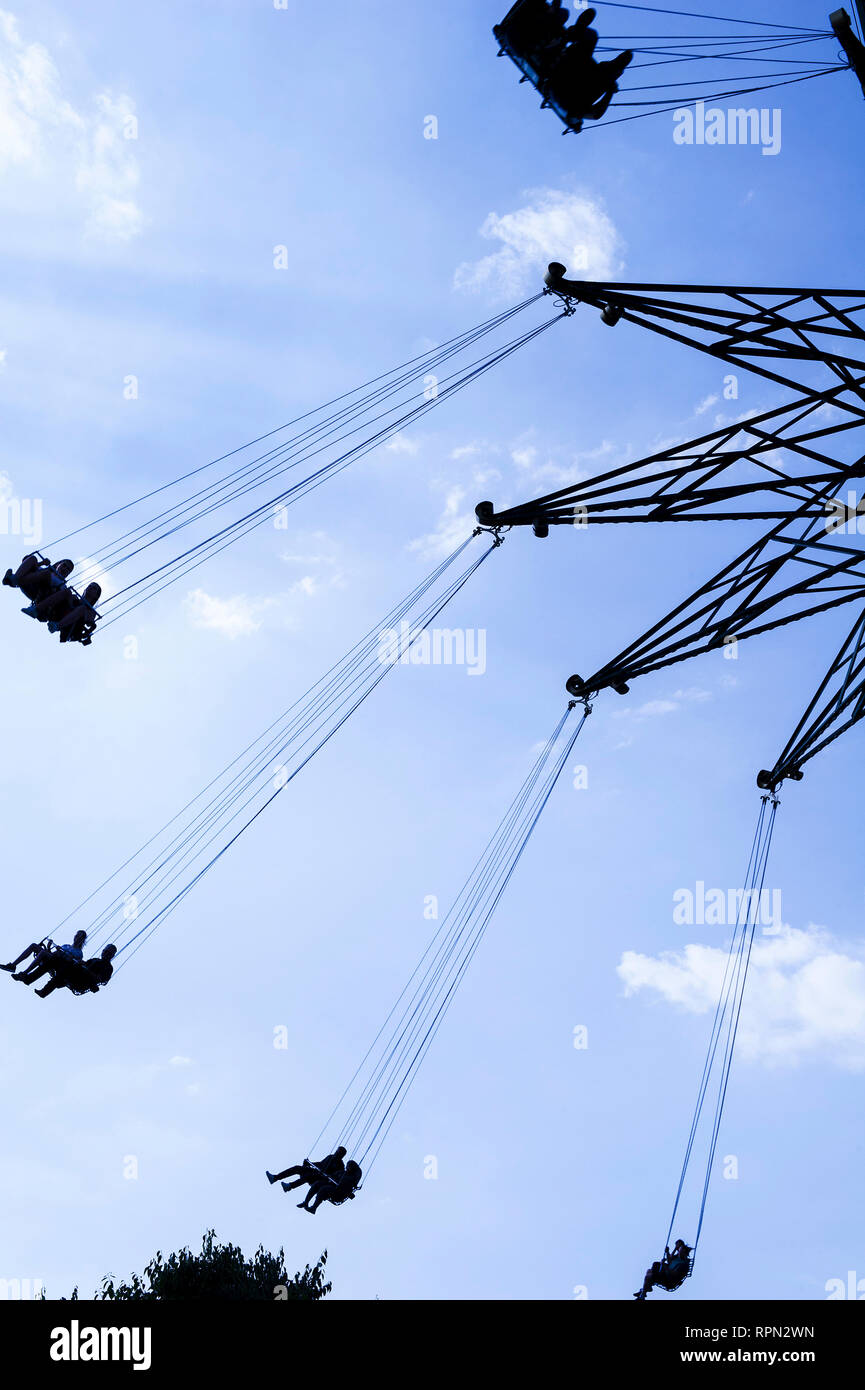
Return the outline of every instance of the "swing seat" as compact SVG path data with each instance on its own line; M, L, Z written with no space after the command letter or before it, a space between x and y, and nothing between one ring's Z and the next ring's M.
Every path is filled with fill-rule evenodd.
M353 1200L355 1196L361 1189L362 1182L357 1188L338 1197L329 1197L325 1199L332 1205L340 1206L349 1200ZM338 1186L337 1180L324 1172L314 1164L310 1163L309 1168L313 1171L319 1174L320 1178L324 1179L329 1182L333 1187Z
M334 1206L340 1206L349 1200L353 1200L356 1193L352 1192L340 1197L326 1199Z
M548 76L537 62L533 54L528 54L519 47L509 34L510 22L517 19L530 0L517 0L500 25L493 26L493 34L499 45L499 56L507 55L519 69L522 75L520 81L529 81L542 98L542 108L551 108L566 127L565 133L579 133L582 128L582 119L570 115L549 89Z
M676 1261L661 1271L655 1286L669 1292L673 1292L679 1289L691 1274L692 1260L683 1261Z
M85 621L91 630L85 630L81 638L77 639L79 644L85 646L91 644L93 632L101 616L93 604L69 584L62 586L66 596L66 609L55 617L40 619L36 611L37 605L36 601L32 601L21 609L22 613L32 619L45 623L50 634L56 634L60 629L61 619L76 608L81 607L90 611Z
M51 978L55 979L59 976L61 985L78 998L94 992L84 978L80 970L80 963L73 960L65 960L60 962L57 969L50 969Z

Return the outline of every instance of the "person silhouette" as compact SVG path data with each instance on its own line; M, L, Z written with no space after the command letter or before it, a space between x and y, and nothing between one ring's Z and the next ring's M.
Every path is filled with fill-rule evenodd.
M61 957L45 967L50 970L52 977L44 987L34 992L42 998L46 998L57 989L64 987L80 994L87 992L97 993L100 988L109 982L113 974L113 959L117 952L117 947L113 944L108 944L102 951L99 956L83 962Z
M35 554L25 556L15 572L8 568L2 580L3 585L20 589L23 594L33 603L37 603L66 588L66 581L74 568L74 564L71 560L65 559L53 564Z
M336 1181L331 1177L324 1177L311 1186L305 1198L298 1206L314 1215L324 1200L337 1204L353 1198L362 1177L362 1170L355 1161L351 1160L345 1166L344 1174Z
M572 124L578 129L585 119L598 120L605 113L618 89L618 80L633 59L634 53L629 49L609 61L596 61L594 55L598 39L598 33L589 26L597 11L586 9L566 33L569 40L551 71L548 85L550 94L566 112Z
M29 985L34 980L46 972L49 968L48 962L54 957L60 955L77 962L83 961L83 948L87 938L87 931L79 930L75 935L71 944L55 947L49 942L31 943L14 961L0 965L0 969L9 972L15 972L17 967L31 954L34 958L25 970L17 974L13 973L13 978Z
M341 1179L345 1171L343 1162L347 1151L340 1145L334 1152L315 1164L306 1158L301 1164L292 1166L278 1173L265 1172L271 1186L281 1180L284 1191L288 1192L307 1183L311 1185L319 1183L323 1176L337 1180ZM283 1181L291 1177L297 1178L294 1182Z

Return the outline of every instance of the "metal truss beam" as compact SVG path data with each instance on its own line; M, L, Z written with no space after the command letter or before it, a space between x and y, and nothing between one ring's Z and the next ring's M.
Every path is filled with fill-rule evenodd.
M863 608L788 742L772 769L760 771L757 780L760 788L774 792L784 779L801 780L803 765L856 724L865 715L865 610Z
M546 290L572 308L582 304L596 307L607 325L629 322L796 391L821 397L839 381L848 384L865 373L865 291L831 289L625 283L567 280L565 266L551 262L545 280Z
M584 699L608 687L625 694L631 680L652 671L688 660L692 657L852 602L865 602L865 547L854 526L854 535L828 530L825 518L819 522L807 515L808 503L798 513L774 526L667 615L588 678L573 675L566 684L570 695Z
M784 406L725 425L701 437L658 452L516 506L496 511L491 501L477 504L477 519L485 526L533 526L536 535L546 536L551 525L618 524L644 522L763 520L781 519L811 501L809 515L816 516L828 488L833 497L842 495L844 485L865 474L865 379L856 377L851 386L839 385L818 399L801 395Z

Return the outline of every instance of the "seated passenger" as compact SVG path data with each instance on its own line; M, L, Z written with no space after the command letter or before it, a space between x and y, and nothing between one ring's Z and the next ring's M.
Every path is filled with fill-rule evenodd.
M11 587L17 587L33 603L46 599L58 590L65 589L67 579L74 569L72 560L65 559L53 565L48 560L42 559L33 553L24 557L16 572L7 569L1 584Z
M94 994L99 987L104 987L109 982L113 975L113 960L118 951L117 945L110 943L102 949L99 957L85 961L83 966L93 978L96 984L96 988L91 987Z
M610 61L597 62L592 55L598 37L594 30L583 28L575 41L567 46L551 74L549 88L551 95L563 108L574 123L580 123L585 119L598 120L605 113L618 89L618 80L633 58L633 53L629 49Z
M691 1248L681 1239L675 1242L672 1254L669 1260L667 1275L667 1287L671 1289L677 1288L688 1274L690 1267Z
M552 0L544 7L546 12L542 17L541 26L543 38L554 41L564 39L567 32L566 28L569 16L568 7L560 0Z
M501 26L495 31L498 37L499 28L511 47L522 57L531 58L536 51L557 40L561 43L564 38L568 15L566 8L560 3L549 4L546 0L527 0L514 16L507 16Z
M597 12L593 7L581 11L574 23L565 29L564 34L566 44L575 48L585 60L592 57L599 38L597 31L590 27L597 16Z
M665 1248L664 1260L654 1262L646 1271L641 1289L633 1295L639 1301L645 1300L648 1294L660 1281L663 1267L669 1256L669 1250Z
M577 47L585 59L590 58L598 41L598 33L589 27L598 14L594 8L582 9L573 24L567 25L568 13L564 7L553 7L546 29L546 41L543 46L548 71L562 55L567 47Z
M101 586L94 582L87 586L78 603L70 606L66 612L49 623L49 632L60 632L60 643L79 642L83 645L89 645L98 620L95 605L101 596Z
M339 1180L344 1174L343 1160L346 1154L346 1149L340 1145L334 1152L316 1164L305 1158L301 1165L293 1166L274 1175L267 1170L266 1175L271 1185L278 1181L282 1181L283 1190L287 1192L306 1183L311 1185L319 1182L323 1175ZM297 1181L290 1183L281 1180L296 1176Z
M73 609L80 600L74 590L64 585L49 593L46 597L32 603L21 611L43 623L48 623L50 632L52 622L58 621Z
M653 1263L646 1272L642 1287L634 1296L638 1300L644 1300L654 1287L659 1286L668 1291L673 1291L679 1287L689 1272L691 1249L681 1239L675 1243L673 1254L667 1246L662 1260Z
M493 28L496 36L505 38L509 46L516 50L521 55L528 55L534 42L539 22L543 21L543 11L546 7L545 0L527 0L513 15L509 12L501 23Z
M75 992L80 993L88 992L97 993L99 988L109 982L113 974L112 961L117 952L117 947L110 943L102 951L99 957L93 958L82 963L68 959L56 959L50 966L52 977L44 987L35 991L41 998L46 998L58 988L66 987Z
M31 944L12 962L0 965L0 969L10 972L14 972L17 966L25 960L28 955L32 955L33 959L28 969L32 968L46 958L50 950L49 944L45 942ZM13 974L13 979L18 977ZM22 976L27 972L22 972Z
M34 958L28 967L19 974L13 974L13 978L29 984L35 979L46 973L49 967L48 962L52 956L61 954L74 961L83 962L83 949L87 935L85 931L78 931L74 936L72 944L55 947L49 942L30 944L14 961L0 966L2 970L12 972L31 954Z
M353 1198L362 1177L362 1170L355 1161L351 1160L345 1165L345 1172L337 1182L331 1177L324 1177L310 1187L305 1199L297 1205L315 1215L323 1200L338 1204ZM311 1198L313 1205L308 1205Z

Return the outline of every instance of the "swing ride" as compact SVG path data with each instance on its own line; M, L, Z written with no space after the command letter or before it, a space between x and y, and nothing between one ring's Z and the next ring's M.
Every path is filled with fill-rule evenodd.
M838 73L852 72L865 92L865 51L844 8L830 14L828 27L812 28L724 16L705 16L679 10L604 0L600 7L606 27L607 11L637 12L659 26L655 33L600 34L593 27L599 11L592 7L579 8L574 23L561 0L517 0L493 32L501 56L507 56L542 99L541 108L551 108L564 126L563 135L630 121L671 112L678 118L704 108L707 102L742 98L807 82ZM865 5L856 0L857 12L861 23Z
M720 1133L757 921L749 908L762 894L783 782L802 780L804 767L865 715L865 552L858 528L865 463L865 290L605 282L568 279L565 266L552 262L542 291L415 358L69 532L8 570L3 582L31 600L26 612L70 642L89 645L92 638L255 531L560 323L591 310L619 334L638 329L752 375L784 398L738 420L533 499L496 508L489 499L476 504L477 528L181 808L29 950L34 960L15 980L51 976L42 996L63 988L76 995L95 993L126 966L408 654L513 530L526 527L545 540L554 527L680 523L762 523L767 528L658 620L586 676L567 677L567 705L308 1152L327 1145L328 1157L266 1176L288 1189L307 1183L304 1210L349 1202L367 1180L591 714L608 689L623 696L641 676L854 603L856 619L774 764L758 773L759 813L664 1248L635 1297L678 1289L693 1272ZM501 47L571 132L623 107L643 108L612 120L630 120L703 99L678 93L705 64L746 64L745 74L704 80L729 87L714 96L737 96L851 69L865 88L865 52L844 9L833 12L829 31L708 18L702 22L755 27L758 35L597 35L590 7L569 27L563 5L519 0L494 32ZM693 1244L670 1243L705 1126L709 1128ZM673 64L689 76L650 87L623 86L622 93L655 95L616 101L623 73ZM72 561L48 558L86 532L96 536L71 588ZM845 64L803 54L828 40L841 42ZM102 581L123 567L121 586L100 604ZM57 946L61 930L74 926L77 946ZM382 649L382 632L401 633L399 644ZM83 963L84 941L103 955ZM682 18L683 12L657 9L651 14Z
M590 307L621 334L636 326L785 388L789 399L774 408L539 498L497 511L489 501L477 504L478 528L376 624L330 669L52 930L75 925L92 946L111 938L122 969L370 696L514 528L530 526L541 537L558 525L687 521L768 521L767 530L673 610L587 678L568 678L568 705L316 1140L342 1148L368 1177L599 695L609 688L622 694L642 675L852 602L859 605L856 622L774 768L758 775L764 795L743 899L762 885L782 780L802 778L801 765L856 722L865 710L865 557L856 526L848 536L849 491L865 471L860 430L865 422L865 292L811 289L592 283L566 280L564 266L552 264L544 289L560 309L542 328ZM755 925L745 919L734 931L729 982L719 1008L685 1163L689 1164L711 1085L725 1093ZM674 1290L691 1273L702 1227L705 1193L693 1246L658 1260L647 1275L648 1287ZM339 1206L363 1186L342 1191L344 1179L308 1162L314 1211L322 1200ZM349 395L364 401L407 372L404 366ZM403 633L399 647L382 652L382 632ZM706 1181L713 1161L720 1110L713 1125Z
M513 319L547 300L541 291L461 334L342 395L112 510L45 545L45 552L56 553L69 542L88 533L88 557L77 568L78 583L90 582L83 596L95 605L107 578L119 577L120 586L93 612L88 644L98 618L100 634L260 528L284 522L290 507L448 401L549 330L567 315L563 308L511 337L505 332ZM56 568L42 557L30 556L18 570L30 584L32 568L44 586L57 580ZM70 590L61 578L60 598L47 596L33 616L48 619ZM20 587L19 579L9 571L4 582ZM471 355L478 343L484 345L479 356Z

